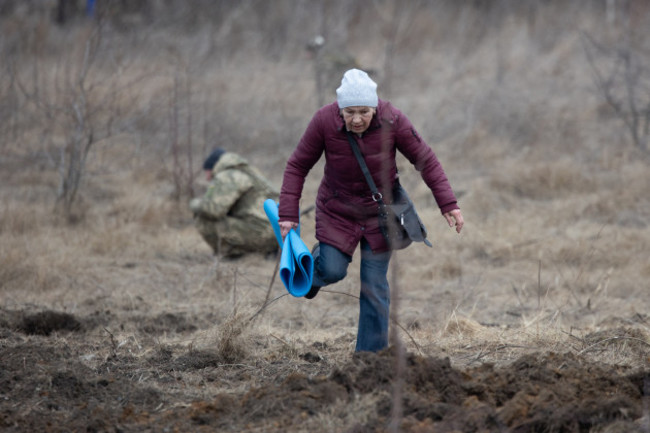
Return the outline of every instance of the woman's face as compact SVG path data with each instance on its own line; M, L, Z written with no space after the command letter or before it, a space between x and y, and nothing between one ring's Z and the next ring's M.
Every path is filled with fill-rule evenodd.
M366 131L369 127L374 114L375 114L375 108L366 106L352 106L341 109L341 113L345 121L346 129L356 134L360 134Z

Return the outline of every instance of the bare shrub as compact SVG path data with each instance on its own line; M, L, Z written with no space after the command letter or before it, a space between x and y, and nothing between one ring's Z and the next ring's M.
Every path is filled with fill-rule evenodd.
M603 44L586 32L583 34L584 52L592 71L594 84L601 96L611 108L615 116L623 122L630 138L636 147L644 151L648 150L650 138L650 60L647 47L644 47L632 33L625 33L618 42L610 45Z
M192 78L187 70L183 74L177 73L171 91L169 113L169 137L172 161L172 176L174 188L172 198L178 202L183 198L191 198L195 196L194 181L197 174L201 172L200 164L195 164L195 160L202 161L202 157L207 155L207 138L203 136L202 151L202 156L195 157L194 134L194 116L193 112L197 104L193 100L193 93ZM203 112L199 120L204 125L200 125L199 131L206 131L208 113Z
M18 83L23 96L30 102L32 113L41 129L44 150L55 163L59 174L59 182L56 192L56 203L71 222L80 216L73 212L86 170L86 165L91 149L114 133L124 114L120 102L130 106L132 94L127 101L118 101L125 91L132 88L135 82L129 79L122 81L125 64L116 65L116 74L102 69L106 64L98 65L102 62L103 28L99 25L79 32L77 40L52 71L44 69L44 64L37 59L31 60L31 79L19 79Z
M250 312L234 314L220 325L217 331L217 352L224 361L228 363L237 363L244 359L249 353L249 344L247 340L247 334L250 324Z

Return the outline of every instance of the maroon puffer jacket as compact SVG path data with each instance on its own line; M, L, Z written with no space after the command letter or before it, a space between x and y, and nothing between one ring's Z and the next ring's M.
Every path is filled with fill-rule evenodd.
M334 246L346 254L352 255L362 237L366 238L374 252L388 251L388 246L379 229L377 214L377 204L373 201L369 187L347 140L344 121L339 111L338 104L334 102L321 108L313 117L299 143L287 162L280 195L279 214L280 221L298 222L300 200L306 176L324 152L326 158L323 177L316 198L316 238L320 241ZM422 140L407 117L386 101L379 100L377 112L364 136L356 138L367 165L379 190L385 197L389 196L392 185L397 178L396 150L400 151L414 166L432 192L442 214L458 208L456 199L442 167L431 148Z

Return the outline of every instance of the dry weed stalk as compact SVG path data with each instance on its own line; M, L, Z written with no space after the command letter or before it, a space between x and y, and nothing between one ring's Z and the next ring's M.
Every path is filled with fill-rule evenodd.
M105 327L104 326L104 330L108 335L110 339L111 349L111 356L116 358L117 354L118 344L113 334Z
M250 314L247 312L232 315L223 323L219 327L217 331L217 336L216 349L219 356L225 363L238 363L248 355L248 343L245 336L246 331L250 329L250 320L248 320Z

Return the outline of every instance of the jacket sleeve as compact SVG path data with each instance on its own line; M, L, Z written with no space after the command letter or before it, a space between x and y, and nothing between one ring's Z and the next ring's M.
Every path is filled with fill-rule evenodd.
M216 174L210 186L201 200L191 204L194 213L207 218L216 219L220 219L227 215L232 206L253 186L253 180L247 174L237 170L227 170Z
M298 145L288 160L283 177L283 181L280 193L280 200L278 212L280 221L286 221L299 222L299 204L306 177L309 172L318 161L322 155L325 147L323 130L318 112L310 122Z
M395 139L397 148L414 166L417 171L419 171L424 181L432 192L438 206L443 214L454 209L458 209L457 200L442 166L431 147L424 142L408 118L399 112L395 125Z

